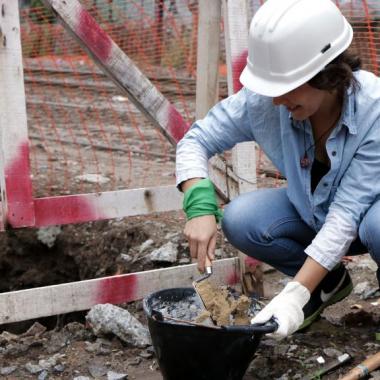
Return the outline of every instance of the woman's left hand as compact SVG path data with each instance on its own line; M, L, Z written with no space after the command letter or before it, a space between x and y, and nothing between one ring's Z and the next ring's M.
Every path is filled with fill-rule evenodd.
M268 321L273 317L278 324L278 329L273 333L269 335L277 339L282 339L296 331L302 324L304 320L303 308L310 298L310 291L300 283L296 281L290 281L285 287L277 296L272 299L270 303L251 320L251 324L260 323L264 323Z

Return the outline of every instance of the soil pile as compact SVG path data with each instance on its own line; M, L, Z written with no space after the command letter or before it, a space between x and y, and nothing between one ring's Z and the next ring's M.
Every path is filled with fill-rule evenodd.
M208 313L201 313L197 319L197 322L202 322L209 315L218 326L241 325L249 325L253 313L252 308L253 300L244 295L236 296L232 294L229 288L225 286L219 287L211 283L208 279L195 284L196 289L203 301L206 309Z

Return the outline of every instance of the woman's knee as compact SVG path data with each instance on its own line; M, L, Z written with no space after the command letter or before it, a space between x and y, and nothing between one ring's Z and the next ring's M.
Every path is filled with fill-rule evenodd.
M227 205L225 209L222 224L222 228L228 240L234 245L238 247L246 241L262 243L268 243L270 239L267 233L269 227L276 218L272 214L274 210L278 210L277 206L273 207L273 203L277 198L277 203L284 202L279 200L285 197L288 203L286 189L267 189L263 190L258 190L254 192L244 194L236 198Z
M379 224L380 216L380 201L378 201L370 208L364 217L361 224L359 228L359 235L360 239L364 245L368 248L369 252L375 261L380 265L380 222Z

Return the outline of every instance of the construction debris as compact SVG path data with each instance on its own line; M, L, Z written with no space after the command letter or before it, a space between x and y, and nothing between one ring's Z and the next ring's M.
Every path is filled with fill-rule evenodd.
M93 307L87 315L86 319L96 335L104 335L112 333L125 342L133 346L143 348L151 344L149 332L139 321L126 310L110 304L101 304Z

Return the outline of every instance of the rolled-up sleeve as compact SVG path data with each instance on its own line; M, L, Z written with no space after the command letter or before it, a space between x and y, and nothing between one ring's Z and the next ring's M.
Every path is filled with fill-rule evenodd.
M208 176L208 161L214 154L222 152L231 148L236 144L240 142L254 140L250 125L251 123L251 118L250 114L252 110L248 113L247 96L254 99L259 97L254 94L247 94L248 90L243 89L236 94L220 102L209 111L205 118L194 123L182 140L177 144L176 159L176 179L177 185L186 180L191 178Z
M310 245L306 248L305 252L311 257L327 269L331 270L341 259L347 252L351 244L357 238L359 226L365 214L370 207L380 196L380 124L378 121L369 131L361 144L357 150L340 183L330 207L324 224Z

